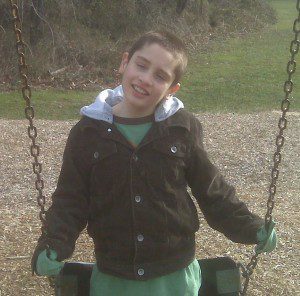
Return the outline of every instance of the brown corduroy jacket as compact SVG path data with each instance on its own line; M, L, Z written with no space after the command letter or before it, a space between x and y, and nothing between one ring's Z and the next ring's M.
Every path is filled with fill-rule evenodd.
M40 238L32 259L33 270L38 254L48 245L57 252L59 261L71 256L79 233L87 226L88 233L93 238L97 263L99 270L117 276L129 279L144 280L164 275L185 267L195 258L195 233L199 227L199 221L197 211L188 191L189 186L209 225L222 233L234 242L249 244L257 243L256 236L257 230L265 223L262 219L249 212L245 204L237 199L234 188L228 184L208 158L202 143L203 132L199 121L190 113L182 109L162 122L155 122L141 143L135 148L129 143L113 124L102 121L84 117L71 130L65 149L62 167L57 187L52 197L53 203L46 215L47 225L47 236Z

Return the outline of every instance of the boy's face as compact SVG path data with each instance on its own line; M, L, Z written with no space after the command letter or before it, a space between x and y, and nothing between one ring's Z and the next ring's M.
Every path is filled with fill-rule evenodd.
M144 47L134 53L130 60L128 60L128 53L124 53L119 71L122 75L122 83L124 94L124 104L134 113L141 116L149 115L153 113L158 103L170 94L175 92L180 88L180 84L172 85L175 77L175 68L177 65L177 61L171 53L159 45L154 43L149 45L146 44Z

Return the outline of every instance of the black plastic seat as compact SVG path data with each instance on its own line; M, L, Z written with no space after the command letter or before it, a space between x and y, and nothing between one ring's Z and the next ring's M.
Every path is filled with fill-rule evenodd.
M241 288L240 270L235 262L230 257L220 257L216 258L198 260L201 268L202 276L202 285L199 291L199 295L204 296L216 296L220 295L225 296L238 296ZM89 296L90 280L92 269L94 264L81 262L67 262L59 276L56 277L55 282L55 296Z
M219 257L215 258L204 259L198 260L201 268L202 278L202 283L201 287L199 291L199 296L216 296L220 295L225 296L238 296L241 289L241 280L240 269L235 261L228 257Z

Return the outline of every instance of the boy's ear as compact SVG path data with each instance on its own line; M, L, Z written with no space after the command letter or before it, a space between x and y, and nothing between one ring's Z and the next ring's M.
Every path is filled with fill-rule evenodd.
M179 91L181 85L179 84L181 83L178 83L174 85L169 88L169 95L173 95L174 94L178 91Z
M120 63L119 69L119 73L122 74L123 74L128 63L128 57L129 53L128 52L124 52L122 56L121 65Z

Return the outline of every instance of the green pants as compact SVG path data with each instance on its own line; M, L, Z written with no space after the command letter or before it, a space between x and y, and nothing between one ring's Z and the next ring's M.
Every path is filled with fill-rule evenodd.
M201 283L201 271L197 260L195 259L189 266L185 268L164 276L144 281L138 281L123 279L103 273L99 271L96 264L93 269L91 280L90 296L150 296L197 296Z

